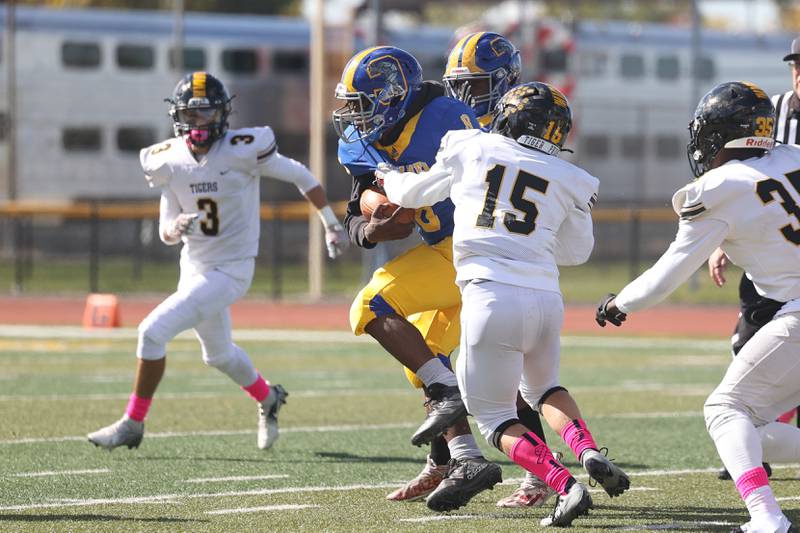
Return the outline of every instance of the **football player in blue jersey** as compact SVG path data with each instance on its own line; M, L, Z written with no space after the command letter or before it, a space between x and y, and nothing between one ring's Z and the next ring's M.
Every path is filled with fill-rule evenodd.
M443 81L447 94L469 105L475 113L482 128L488 130L493 117L493 109L506 92L520 82L521 74L521 61L519 51L506 37L493 32L475 32L467 35L459 40L449 53ZM528 471L519 487L510 495L497 501L497 506L509 508L541 506L556 493L540 479ZM539 414L518 394L517 398L518 418L522 424L529 428L544 442L546 441Z
M425 498L429 508L439 511L453 510L465 504L476 494L501 481L501 467L484 460L466 421L466 412L448 357L460 341L459 313L461 301L452 260L453 203L448 199L417 210L415 220L418 233L424 242L375 270L369 283L358 293L351 307L350 322L355 335L370 334L405 367L410 383L425 390L428 417L412 438L413 445L433 443L427 465L417 478L386 498L396 500L413 500ZM369 249L378 243L408 237L414 224L401 223L388 205L379 206L368 220L362 213L359 200L364 190L374 186L374 172L381 162L408 171L426 171L434 162L441 139L449 130L479 128L474 112L462 102L445 96L441 83L422 80L421 66L411 54L393 46L379 46L360 51L346 65L334 96L344 104L333 113L333 123L339 138L339 161L353 178L353 189L344 223L354 244Z

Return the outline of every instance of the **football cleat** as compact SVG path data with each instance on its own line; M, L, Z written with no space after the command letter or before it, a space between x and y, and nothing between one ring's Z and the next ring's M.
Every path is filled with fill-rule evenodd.
M386 496L386 500L399 501L417 501L423 499L435 489L438 487L448 470L448 465L437 465L428 455L425 467L415 478L411 480L404 486L394 491Z
M549 515L540 521L540 525L544 526L563 527L570 526L573 520L579 516L589 514L589 510L594 506L590 495L585 486L576 481L569 490L566 495L559 495L552 511Z
M436 489L430 493L426 499L427 507L434 511L443 512L455 510L467 504L471 498L486 489L493 489L494 485L502 481L502 472L501 467L488 461L482 457L477 458L451 459L448 465L448 470L444 478Z
M89 441L96 446L101 447L110 451L119 446L126 446L130 449L134 448L138 448L142 440L144 432L144 424L124 416L123 418L108 426L87 435Z
M583 454L582 460L584 468L591 478L599 483L607 493L611 497L619 496L630 487L630 483L629 479L625 473L602 453L596 450L591 449L587 449Z
M510 495L498 501L495 506L502 508L521 508L528 507L535 508L544 505L556 492L548 486L545 482L529 472L528 472L519 487Z
M419 446L429 443L443 433L460 419L467 415L467 410L461 398L460 392L457 386L447 386L440 383L434 383L427 389L430 399L426 404L429 409L426 419L413 435L411 441L412 445Z
M721 480L730 480L731 476L725 467L722 467L717 473L717 478ZM768 477L771 477L772 473L771 467L769 463L761 463L766 472Z
M767 532L772 533L798 533L798 530L792 524L785 515L782 515L776 522L778 523L755 523L752 521L737 527L731 529L731 533L763 533Z
M268 396L259 405L259 412L257 442L258 448L264 450L269 449L278 438L279 434L277 415L283 404L285 404L288 393L280 384L270 385L270 390Z

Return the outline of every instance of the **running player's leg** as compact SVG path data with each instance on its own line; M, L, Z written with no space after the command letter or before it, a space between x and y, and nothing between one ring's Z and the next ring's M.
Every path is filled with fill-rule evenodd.
M769 447L762 447L762 434L779 425L774 420L785 409L800 402L800 360L796 357L800 346L800 313L791 313L778 317L763 327L744 346L734 359L720 384L705 402L704 412L708 431L726 468L730 473L751 516L751 525L754 530L772 528L777 531L785 531L787 522L773 494L762 461L776 459L796 461L800 459L800 430L784 424L786 431L780 434L782 441L771 443Z

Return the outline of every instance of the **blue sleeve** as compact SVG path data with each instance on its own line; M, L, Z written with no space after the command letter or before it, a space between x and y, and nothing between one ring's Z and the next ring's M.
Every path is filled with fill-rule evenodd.
M349 143L339 140L338 145L338 156L339 162L343 165L350 175L354 177L373 172L377 168L377 164L385 160L376 149L366 143L359 141Z

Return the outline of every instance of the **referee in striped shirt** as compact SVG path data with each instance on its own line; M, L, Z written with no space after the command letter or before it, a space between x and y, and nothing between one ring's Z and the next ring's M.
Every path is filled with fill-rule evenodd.
M791 70L792 80L792 90L773 96L772 101L776 109L775 137L776 141L786 144L800 144L800 130L798 126L798 117L800 117L800 84L800 37L793 40L789 54L784 57L783 61L788 62Z

